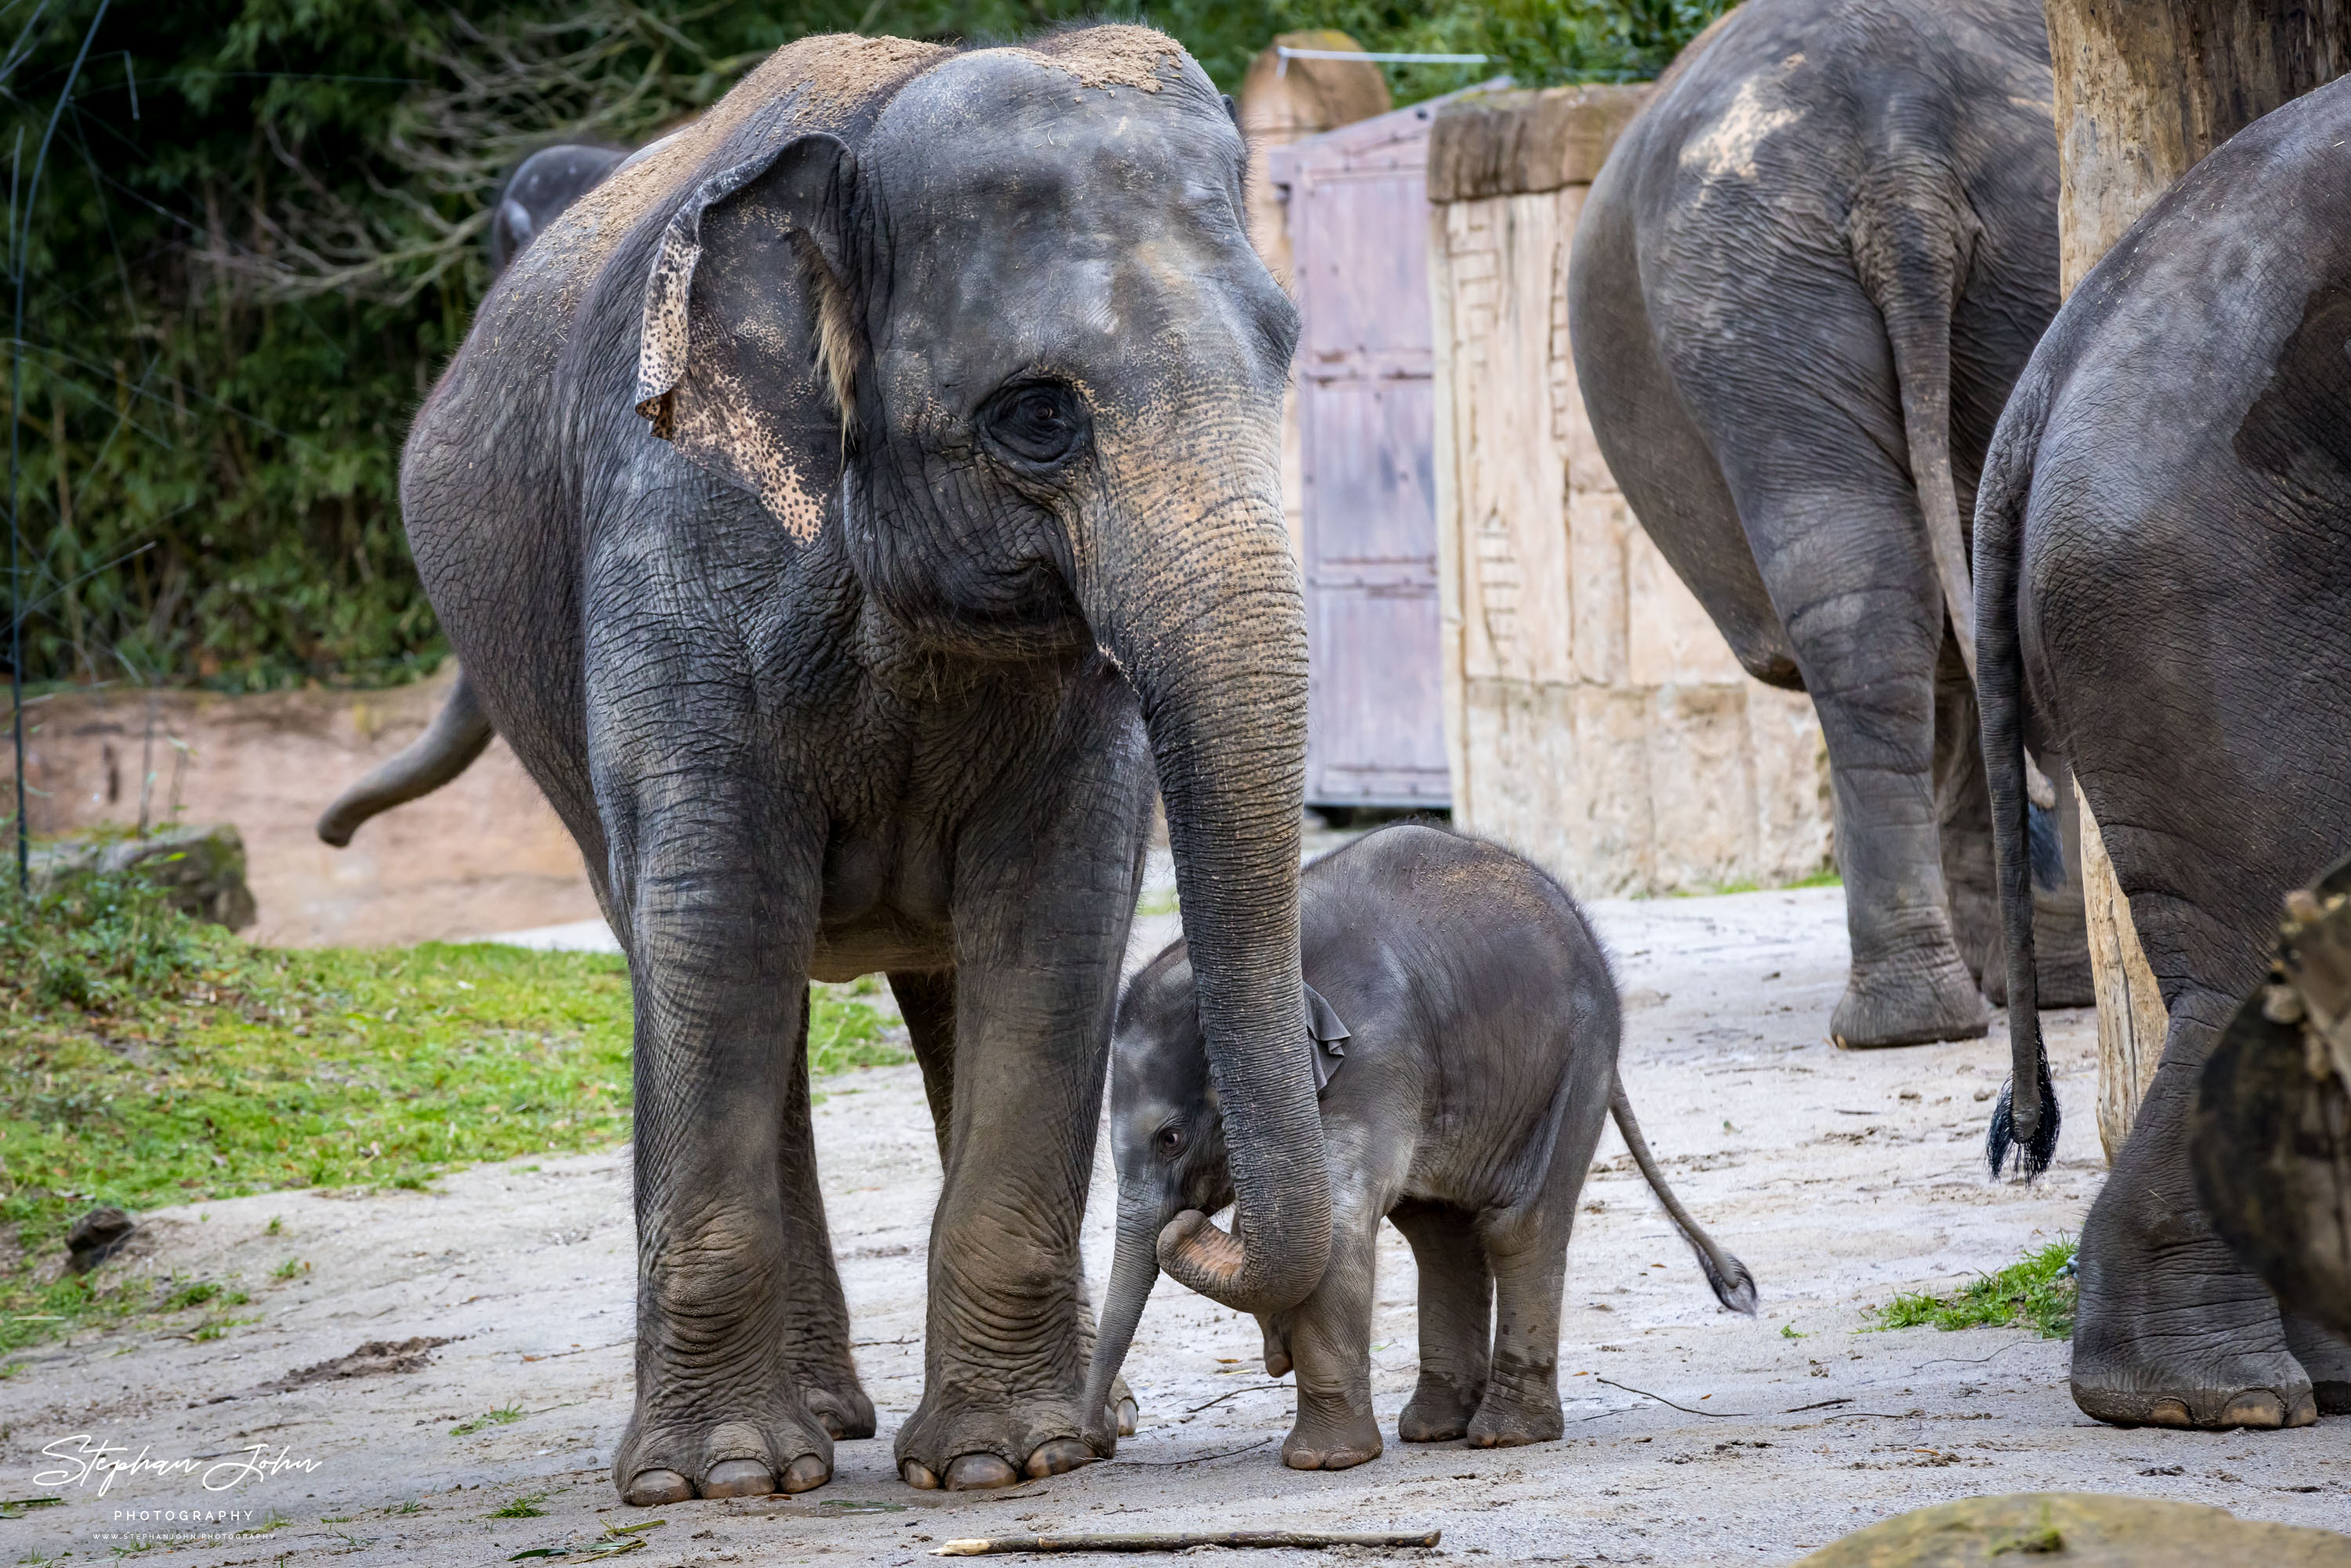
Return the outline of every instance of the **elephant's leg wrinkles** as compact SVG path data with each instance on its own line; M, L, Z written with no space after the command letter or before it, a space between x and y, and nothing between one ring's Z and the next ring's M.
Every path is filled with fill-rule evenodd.
M1481 1217L1480 1230L1495 1281L1496 1308L1493 1352L1489 1384L1467 1433L1471 1447L1503 1447L1553 1440L1564 1432L1557 1375L1559 1325L1568 1242L1578 1180L1568 1181L1566 1204L1540 1203L1528 1209L1490 1212ZM1589 1164L1588 1149L1572 1173L1577 1179Z
M788 1264L778 1283L784 1297L783 1349L810 1411L834 1439L870 1439L877 1431L874 1407L861 1385L851 1345L850 1321L831 1243L815 1153L807 1055L807 989L803 986L799 1040L789 1059L779 1141L778 1191Z
M1896 474L1860 476L1842 490L1813 495L1741 497L1742 512L1768 585L1785 616L1823 730L1831 765L1837 861L1846 889L1852 962L1847 988L1831 1018L1831 1035L1846 1047L1892 1046L1981 1036L1989 1025L1988 1009L1956 945L1942 862L1935 786L1936 673L1945 637L1941 603L1921 540L1912 551L1888 542L1917 530L1914 504Z
M894 1444L902 1476L913 1484L968 1490L1058 1473L1094 1459L1080 1409L1093 1337L1082 1287L1078 1228L1085 1207L1119 968L1133 904L1147 800L1147 779L1130 758L1095 758L1064 766L1059 785L969 832L959 852L951 1099L943 1186L931 1236L924 1398ZM1029 846L1025 866L998 838Z
M825 1406L846 1431L871 1416L848 1359L846 1322L816 1191L802 1051L808 963L815 911L772 896L773 888L814 884L814 844L777 826L743 770L679 768L675 758L695 743L655 716L627 735L604 737L597 789L613 852L614 917L628 932L635 999L635 1201L638 1239L637 1396L632 1421L614 1455L613 1478L624 1499L638 1505L815 1487L831 1477L832 1437L800 1383L804 1368L820 1377Z
M1420 1365L1416 1388L1398 1419L1398 1436L1405 1442L1444 1441L1465 1436L1484 1396L1489 1379L1493 1286L1483 1243L1469 1214L1451 1207L1407 1204L1389 1216L1413 1249L1417 1268Z
M2318 1411L2311 1377L2293 1354L2274 1296L2229 1253L2198 1203L2183 1152L2197 1078L2229 999L2199 990L2175 1000L2167 1048L2126 1143L2083 1229L2071 1385L2075 1403L2088 1415L2117 1425L2215 1428L2299 1427L2315 1421Z
M1383 1452L1383 1442L1371 1402L1369 1351L1377 1228L1384 1205L1336 1196L1330 1260L1316 1290L1298 1307L1275 1318L1287 1342L1296 1375L1297 1408L1293 1427L1280 1448L1283 1462L1293 1469L1343 1469L1364 1463Z

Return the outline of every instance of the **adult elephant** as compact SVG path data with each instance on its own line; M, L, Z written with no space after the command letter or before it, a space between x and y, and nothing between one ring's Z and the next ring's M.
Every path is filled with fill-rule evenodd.
M1238 1194L1235 1235L1193 1221L1163 1239L1165 1264L1188 1285L1247 1311L1280 1310L1313 1288L1329 1249L1329 1199L1304 1030L1296 923L1306 685L1301 599L1279 506L1279 406L1297 320L1243 231L1241 141L1216 89L1176 42L1142 27L1102 26L970 53L892 39L814 37L781 49L693 126L631 160L567 209L518 255L418 417L403 455L402 499L418 565L475 695L576 835L635 983L637 1405L612 1473L632 1503L808 1488L829 1477L833 1432L869 1433L814 1167L805 1057L807 982L885 971L904 1009L939 1129L946 1173L929 1247L925 1395L895 1442L903 1475L918 1485L994 1486L1083 1463L1088 1339L1078 1246L1118 979L1155 782L1165 799Z
M1647 534L1697 596L1751 675L1813 696L1832 763L1836 858L1846 890L1853 963L1831 1030L1847 1046L1887 1046L1983 1034L1989 1017L1980 985L2004 997L1988 813L1970 683L1972 620L1966 536L1981 454L2009 387L2057 302L2057 160L2050 114L2051 72L2039 0L1748 0L1690 45L1607 158L1577 222L1568 285L1576 373L1603 455ZM2079 897L2058 854L2043 854L2043 997L2091 999ZM2071 808L2062 765L2049 758L2056 809Z
M2200 1068L2244 996L2264 978L2283 898L2337 860L2351 835L2351 82L2336 82L2261 119L2203 161L2149 209L2076 287L2021 377L1991 444L1975 536L1985 744L1999 832L2017 1067L2014 1124L2031 1166L2046 1157L2045 1071L2034 1012L2033 929L2024 912L2022 747L2046 743L2072 758L2171 1018L2163 1053L2132 1131L2083 1228L2071 1390L2084 1412L2108 1422L2211 1428L2293 1426L2351 1407L2351 1354L2312 1324L2283 1316L2273 1294L2216 1237L2197 1199L2188 1139Z

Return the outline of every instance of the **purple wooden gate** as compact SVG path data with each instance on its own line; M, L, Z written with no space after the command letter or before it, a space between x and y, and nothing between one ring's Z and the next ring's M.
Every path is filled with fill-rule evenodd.
M1362 121L1272 152L1270 177L1284 193L1302 332L1295 367L1302 467L1302 560L1311 663L1306 800L1313 805L1447 806L1450 800L1443 718L1435 515L1433 334L1426 265L1429 214L1424 175L1431 112L1426 104Z

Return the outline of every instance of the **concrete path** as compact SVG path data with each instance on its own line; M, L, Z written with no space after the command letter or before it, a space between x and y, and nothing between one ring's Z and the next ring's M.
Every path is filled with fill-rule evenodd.
M141 1560L193 1564L486 1563L593 1542L606 1527L657 1520L634 1563L910 1563L937 1541L994 1532L1282 1527L1442 1530L1448 1560L1776 1564L1886 1514L1970 1494L2053 1489L2127 1492L2214 1503L2248 1517L2340 1527L2351 1517L2351 1427L2214 1436L2096 1427L2064 1393L2066 1347L2014 1330L1865 1332L1865 1309L1901 1291L1947 1287L2077 1228L2105 1172L2094 1125L2094 1026L2085 1012L2048 1019L2067 1125L2057 1168L2033 1188L1986 1178L1980 1146L1989 1099L2004 1076L2005 1038L1875 1053L1840 1053L1823 1038L1847 956L1838 889L1598 904L1629 1003L1623 1077L1684 1199L1756 1273L1764 1308L1755 1322L1721 1312L1609 1132L1573 1249L1561 1354L1570 1432L1565 1442L1498 1452L1400 1445L1355 1471L1296 1475L1277 1463L1291 1396L1263 1375L1255 1323L1162 1281L1127 1367L1145 1414L1114 1462L996 1494L916 1493L895 1480L889 1443L921 1389L925 1255L939 1166L914 1069L879 1069L824 1082L816 1114L831 1223L881 1437L840 1447L835 1481L801 1498L687 1504L649 1514L616 1507L604 1470L632 1399L632 1236L625 1152L486 1166L444 1179L433 1193L288 1194L192 1206L143 1217L153 1241L132 1269L237 1282L256 1298L226 1337L204 1344L141 1333L91 1335L22 1356L0 1387L0 1495L68 1498L0 1526L19 1552L88 1557L179 1530L201 1538ZM1389 1434L1415 1375L1415 1275L1408 1249L1385 1236L1375 1331L1375 1402ZM201 1475L142 1473L62 1485L78 1434L156 1459L235 1467L249 1451L298 1464L209 1492ZM304 1373L374 1343L423 1340L413 1370L348 1378ZM1099 1280L1109 1257L1107 1162L1085 1232L1089 1268ZM1155 915L1135 950L1156 948L1175 916ZM517 1496L537 1498L538 1517L496 1516ZM226 1524L189 1518L204 1508L251 1511ZM308 1266L288 1282L270 1275L289 1256Z

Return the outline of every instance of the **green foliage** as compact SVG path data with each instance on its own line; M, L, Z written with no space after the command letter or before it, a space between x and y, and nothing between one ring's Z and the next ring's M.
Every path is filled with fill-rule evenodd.
M193 0L168 6L115 2L91 35L99 0L52 0L20 25L0 109L25 181L42 164L26 225L26 346L15 428L24 451L22 505L27 552L27 676L37 681L200 682L229 689L398 682L429 672L446 651L405 549L395 497L398 449L413 410L464 332L487 279L479 243L495 183L528 149L555 139L636 142L710 104L770 49L809 33L853 29L939 39L1006 37L1081 16L1147 16L1182 39L1228 91L1275 32L1338 26L1370 48L1489 53L1493 66L1391 68L1402 102L1509 71L1525 85L1653 75L1727 0L1174 0L1163 5L1041 0L524 0L410 6L389 0ZM73 89L44 160L44 133L71 77Z
M1981 1276L1954 1293L1943 1296L1923 1293L1899 1295L1877 1312L1876 1328L1888 1330L1929 1324L1947 1331L1985 1326L2024 1326L2051 1340L2071 1338L2077 1289L2072 1269L2076 1249L2073 1241L2062 1240L2027 1253L2018 1262L1990 1275Z
M0 889L0 1226L14 1226L17 1255L0 1266L0 1352L96 1319L245 1304L247 1293L209 1280L140 1287L111 1268L42 1283L73 1218L101 1202L136 1211L197 1199L303 1186L423 1186L438 1175L473 1162L615 1145L631 1134L632 1002L623 960L599 955L538 953L486 945L356 951L260 949L172 911L145 883L95 878L74 892L26 904ZM904 1060L869 1004L821 986L811 989L811 1070L818 1074ZM291 1258L272 1271L273 1289L308 1271ZM77 996L63 994L53 977L68 970L83 977ZM191 1332L211 1338L245 1320L217 1319Z

